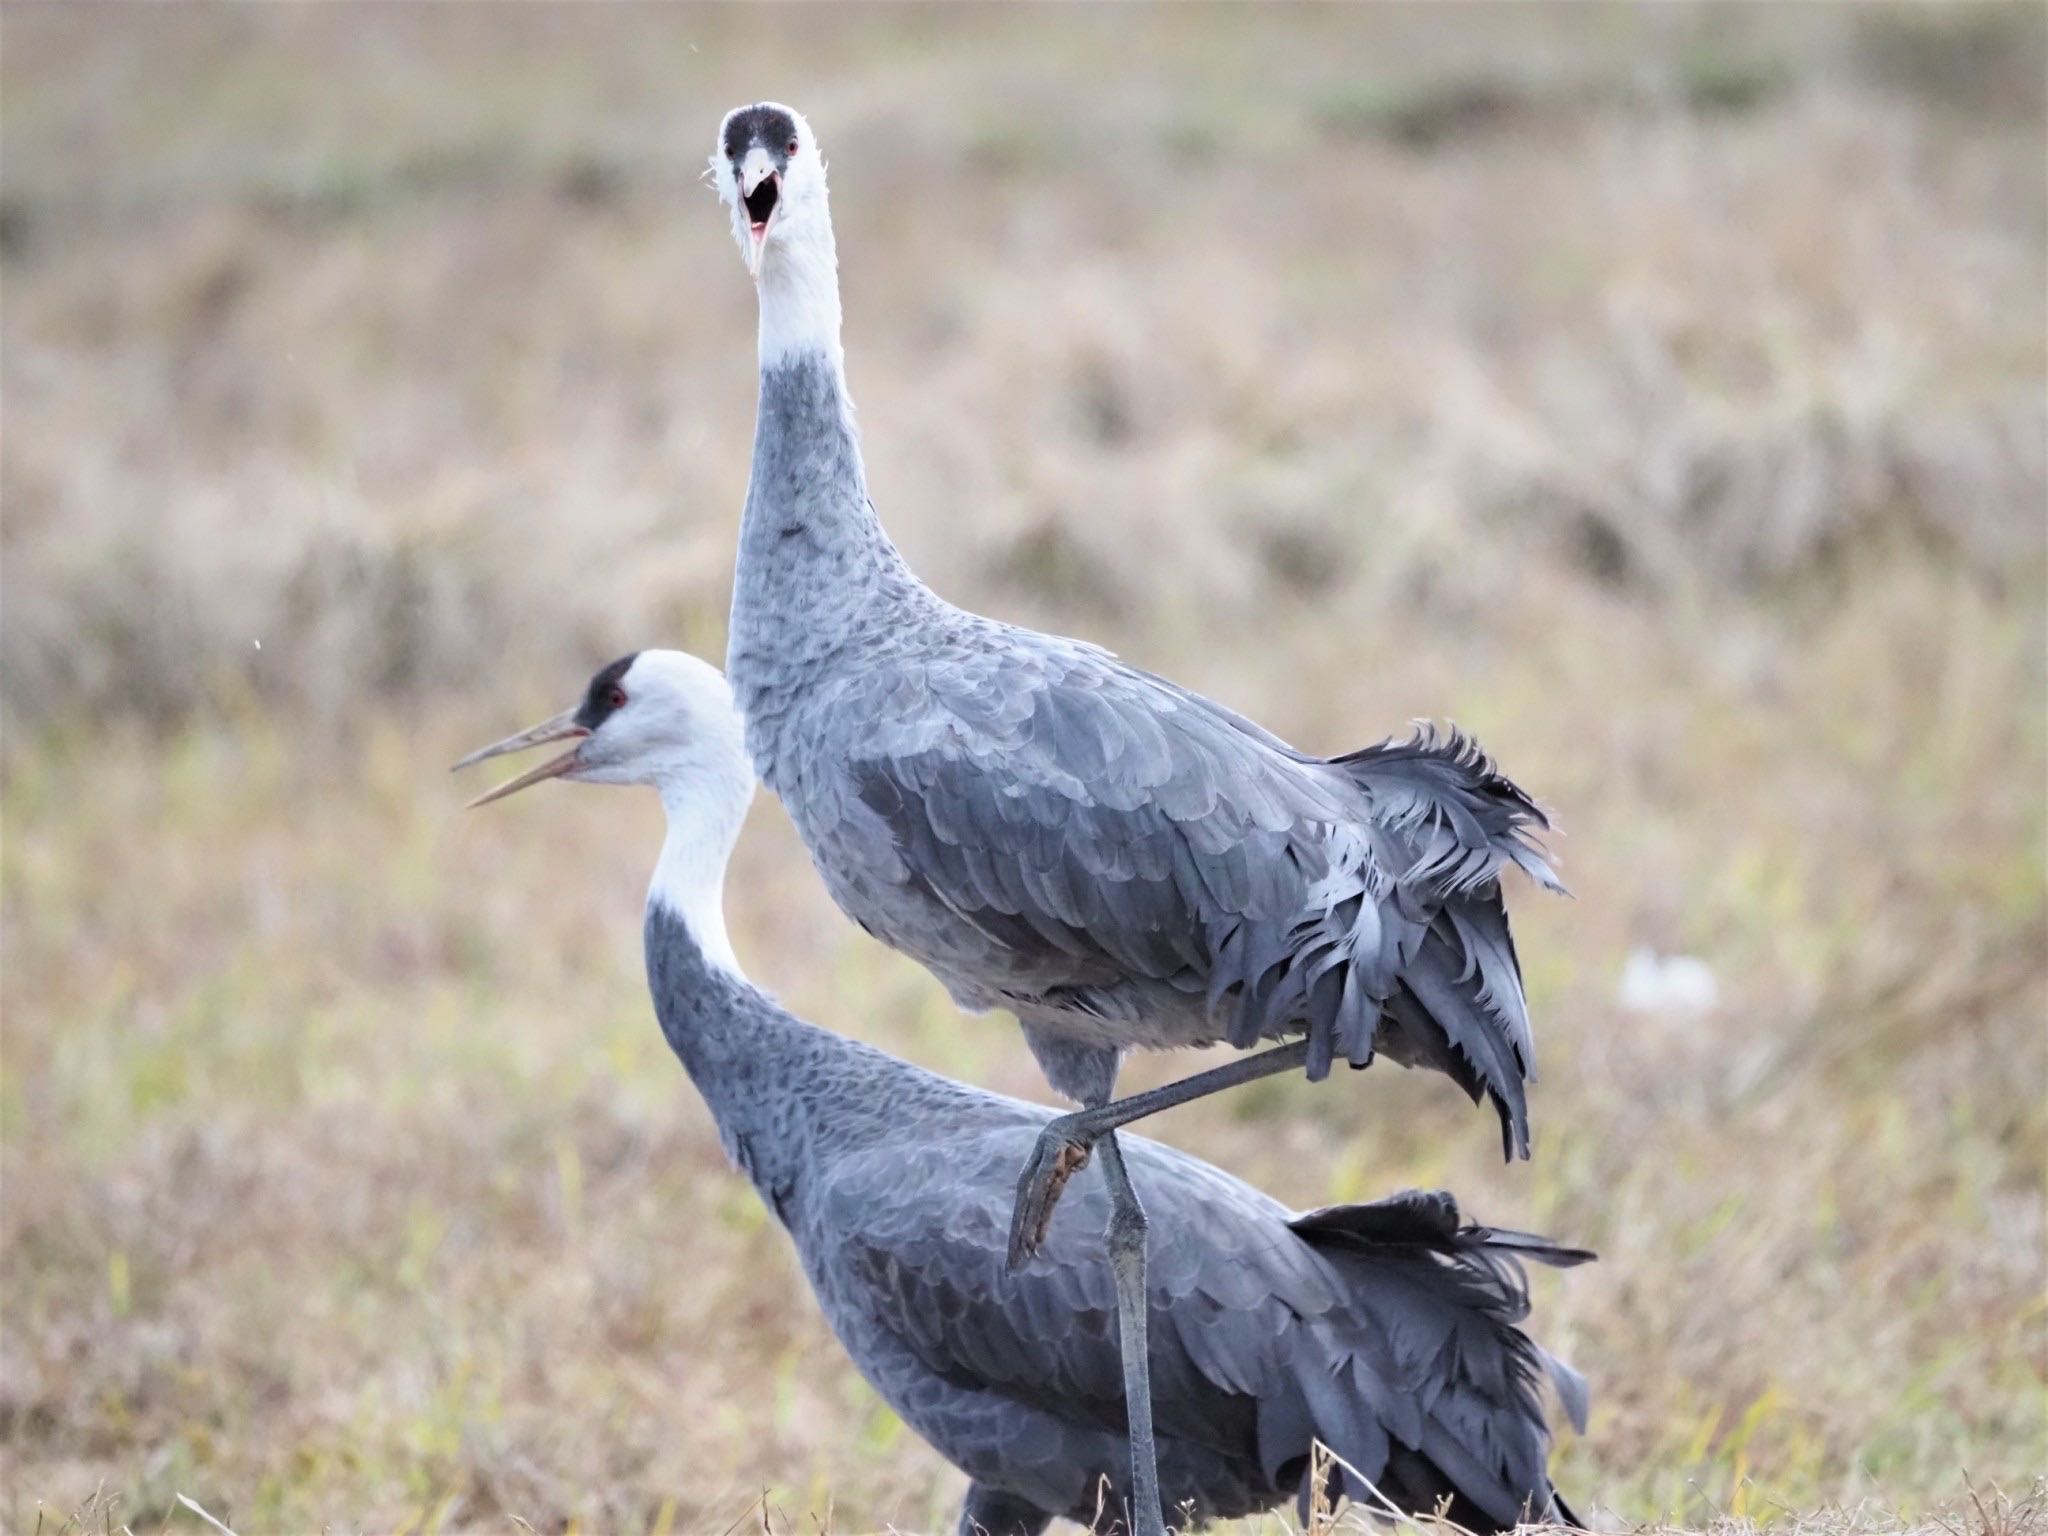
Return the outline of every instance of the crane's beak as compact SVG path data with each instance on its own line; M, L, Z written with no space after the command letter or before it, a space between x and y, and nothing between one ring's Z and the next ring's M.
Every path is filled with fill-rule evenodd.
M573 739L580 742L591 734L589 729L577 723L573 711L566 711L536 726L469 754L452 766L455 771L495 757L521 751L550 742ZM580 745L541 764L508 782L477 797L466 808L475 808L507 796L541 781L563 775L577 765Z
M780 200L780 177L766 149L754 144L735 171L740 201L748 223L748 234L744 254L750 276L758 277L765 250L766 239L779 210Z

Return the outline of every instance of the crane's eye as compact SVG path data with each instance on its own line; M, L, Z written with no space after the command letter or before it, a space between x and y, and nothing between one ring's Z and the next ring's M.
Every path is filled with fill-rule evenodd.
M610 709L615 711L624 707L627 702L627 695L622 688L615 685L609 691L607 698L607 703Z
M792 138L788 141L787 148L787 153L792 156L796 155L799 151L800 147L800 142L797 138Z

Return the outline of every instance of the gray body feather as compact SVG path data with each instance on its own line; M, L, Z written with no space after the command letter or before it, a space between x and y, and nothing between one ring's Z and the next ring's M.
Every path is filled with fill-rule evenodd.
M1098 1181L1083 1181L1056 1210L1043 1249L1016 1271L1004 1261L1015 1172L1050 1112L950 1081L794 1018L742 980L705 962L685 923L655 903L645 929L650 984L663 1030L712 1110L726 1148L788 1230L825 1315L863 1374L908 1424L972 1479L961 1527L1011 1535L1042 1530L1051 1517L1121 1519L1130 1469L1113 1296L1099 1244L1108 1200ZM1303 1496L1312 1438L1323 1442L1405 1511L1447 1504L1460 1522L1484 1531L1566 1513L1548 1481L1541 1384L1548 1375L1580 1417L1584 1390L1518 1328L1528 1309L1520 1259L1572 1264L1588 1256L1535 1238L1462 1225L1450 1196L1418 1194L1298 1216L1211 1165L1131 1135L1126 1153L1151 1210L1150 1341L1163 1504L1173 1523L1243 1514ZM1331 1491L1368 1496L1350 1474L1338 1474Z
M928 966L964 1008L1014 1011L1055 1088L1087 1103L1107 1096L1122 1050L1309 1037L1311 1077L1376 1055L1441 1070L1497 1106L1509 1152L1527 1154L1524 1082L1534 1069L1530 1029L1498 878L1511 862L1548 887L1556 878L1526 833L1544 817L1466 738L1426 733L1327 761L1300 752L1233 712L1080 642L1019 629L952 607L921 585L887 539L870 504L836 364L822 356L800 356L764 370L753 469L742 534L727 663L757 769L788 809L838 905L872 934Z

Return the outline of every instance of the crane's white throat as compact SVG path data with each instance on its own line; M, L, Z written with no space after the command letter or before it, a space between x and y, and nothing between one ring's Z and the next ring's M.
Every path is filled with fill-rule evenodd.
M823 355L836 371L842 367L841 308L834 247L829 223L789 231L789 239L768 249L757 279L760 306L759 361L763 370L802 355Z
M680 919L708 965L744 980L730 941L723 913L723 893L727 865L752 795L752 776L747 771L743 781L728 785L663 783L660 787L667 818L667 833L648 893L648 907L661 907Z

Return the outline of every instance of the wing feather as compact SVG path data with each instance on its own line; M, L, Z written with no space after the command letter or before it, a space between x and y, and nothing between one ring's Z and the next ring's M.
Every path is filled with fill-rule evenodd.
M1238 715L1083 645L963 619L958 643L820 690L840 716L829 737L863 743L842 764L854 796L826 799L825 862L849 861L834 890L863 893L910 885L928 893L940 916L856 913L875 932L942 969L943 938L916 931L918 921L961 922L999 947L1002 998L1059 1012L1060 999L1103 999L1135 986L1119 1016L1133 1017L1178 993L1193 1002L1160 1030L1186 1043L1309 1035L1313 1077L1342 1057L1360 1066L1383 1048L1400 1060L1439 1066L1498 1101L1510 1148L1527 1149L1523 1083L1534 1062L1521 981L1497 877L1512 862L1550 886L1556 878L1526 833L1544 824L1541 812L1462 735L1427 732L1327 761L1305 756ZM1383 1036L1397 1014L1407 1034L1439 1037L1391 1047ZM971 991L996 985L962 965L953 981Z
M831 1171L819 1200L821 1240L806 1246L824 1256L829 1274L821 1285L896 1338L927 1370L960 1386L997 1392L1115 1432L1125 1423L1112 1284L1099 1244L1108 1209L1099 1179L1078 1180L1055 1212L1045 1247L1015 1272L1004 1261L1013 1169L1030 1139L999 1130L972 1145L953 1138L844 1159ZM1151 1281L1152 1361L1160 1429L1178 1438L1235 1450L1231 1436L1250 1440L1253 1398L1272 1387L1286 1368L1290 1328L1342 1304L1328 1267L1285 1231L1286 1212L1253 1191L1139 1138L1127 1138L1136 1177L1153 1214Z

